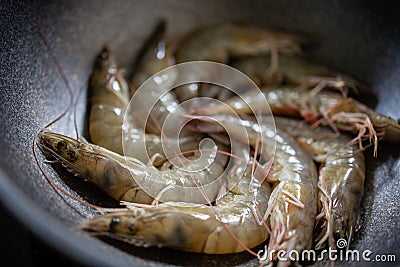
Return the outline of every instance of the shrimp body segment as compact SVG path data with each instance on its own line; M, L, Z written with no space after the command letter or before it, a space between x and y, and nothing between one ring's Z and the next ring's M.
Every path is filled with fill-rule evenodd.
M132 102L128 105L128 113L136 118L135 122L141 129L145 129L147 133L151 133L159 135L164 134L170 137L170 133L167 127L163 127L161 132L161 128L166 117L170 114L172 110L177 113L183 113L182 107L178 107L179 103L174 94L169 91L169 87L173 85L177 78L177 73L170 68L169 71L164 71L162 76L157 73L169 67L173 61L166 43L165 37L166 29L166 22L161 20L139 53L137 59L131 79L134 89ZM151 77L158 82L144 82ZM162 79L162 83L157 81Z
M93 143L100 145L121 154L123 153L122 142L122 130L123 118L129 99L129 93L127 84L122 76L121 71L117 69L116 63L108 48L105 46L96 58L89 81L89 102L90 106L89 129L90 138ZM104 129L107 124L108 130Z

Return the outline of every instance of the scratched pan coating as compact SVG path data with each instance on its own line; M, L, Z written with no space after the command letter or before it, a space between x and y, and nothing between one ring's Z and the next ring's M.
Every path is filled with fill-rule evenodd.
M310 57L368 83L379 96L375 107L377 111L396 119L400 118L400 39L398 5L381 4L374 1L213 1L161 1L2 1L0 11L1 24L0 39L0 89L0 112L1 116L0 133L0 200L31 231L65 255L84 265L92 266L151 266L155 265L172 266L218 266L223 265L256 266L258 261L246 253L216 256L186 253L168 249L138 248L119 243L90 237L85 233L75 229L74 225L82 220L82 216L92 216L91 211L65 196L58 194L46 181L35 164L31 146L33 137L40 128L64 110L69 101L68 91L49 52L36 31L35 18L47 41L54 51L76 96L82 90L76 108L77 125L81 134L85 132L86 86L93 59L102 46L107 43L115 53L120 65L127 67L159 18L166 18L168 25L168 35L171 42L196 27L223 21L235 21L261 26L269 26L292 31L302 31L316 34L321 43L307 53ZM400 146L381 143L379 151L379 158L372 158L370 149L366 154L367 170L365 194L362 204L362 226L356 235L352 248L362 251L368 249L375 253L396 254L400 259ZM66 175L61 168L44 165L45 171L66 190L96 204L113 205L112 201L86 183L77 181L70 175ZM74 136L73 114L69 115L51 127L53 131Z

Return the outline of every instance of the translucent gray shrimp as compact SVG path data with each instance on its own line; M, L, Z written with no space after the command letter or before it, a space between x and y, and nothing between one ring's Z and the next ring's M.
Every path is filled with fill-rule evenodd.
M151 88L149 87L141 88L141 90L148 90L147 94L142 95L136 94L138 101L134 102L140 105L130 107L129 112L136 117L137 124L147 132L160 135L162 124L169 112L179 105L179 103L174 94L168 91L168 87L174 83L176 78L176 72L168 72L168 77L162 81L162 84L156 84ZM166 41L166 23L163 19L157 25L137 55L135 65L130 79L133 87L133 96L146 80L160 71L171 66L174 61ZM160 86L165 93L158 100L151 97L153 91L157 91ZM140 110L148 112L147 108L152 104L155 104L150 113L148 121L145 120L145 113ZM158 75L153 79L161 79Z
M344 91L348 88L356 91L361 90L361 91L371 93L361 82L328 67L323 65L317 64L305 58L305 57L293 55L289 56L283 54L279 56L278 64L273 71L270 67L272 59L270 55L264 55L240 58L233 62L232 66L242 71L251 78L264 86L279 85L283 83L310 88L315 88L319 90L326 87Z
M217 179L222 172L220 164L226 164L225 157L217 159L210 165L196 172L184 171L177 169L169 169L159 170L151 165L147 165L135 158L125 157L97 145L79 141L66 136L48 131L41 131L39 135L39 146L46 155L56 159L69 171L91 182L111 197L117 200L138 203L151 204L152 202L181 201L196 203L206 203L205 195L210 199L214 200L227 193L231 189L225 187L234 185L230 176L223 176L222 179ZM234 163L228 170L234 172L237 168ZM246 158L246 154L238 155L239 158Z
M243 94L239 97L233 97L224 102L227 105L217 105L205 107L197 110L194 114L209 115L231 112L231 109L240 114L251 114L258 111L257 105L265 102L260 100L267 100L274 115L281 115L301 117L315 125L328 125L334 129L337 134L339 131L350 132L357 135L352 141L357 142L362 149L362 141L366 139L370 141L374 146L374 153L377 153L378 138L382 139L389 142L400 142L400 126L398 122L391 118L378 113L355 99L349 97L345 97L339 93L328 91L321 91L316 94L310 94L308 91L289 86L285 87L265 87L261 88L262 92L258 91L249 91ZM254 110L249 109L251 105Z
M123 147L123 131L124 117L129 101L129 88L121 71L117 68L117 64L108 47L104 47L96 58L89 82L90 111L89 120L89 134L92 143L102 146L116 153L121 154L125 153L146 163L155 154L163 155L163 150L160 137L156 135L146 134L135 125L134 120L126 120L124 128L126 132L125 137L129 138L124 143L130 145ZM143 151L137 144L144 141L147 151Z
M150 77L160 71L172 65L174 61L170 50L166 41L166 28L167 26L165 21L161 19L157 24L151 35L146 41L143 46L141 50L137 53L135 64L134 62L133 72L130 78L131 83L133 87L133 90L137 90L140 86L144 82Z
M171 68L159 75L159 72L171 66L174 61L168 45L166 41L166 23L164 20L159 22L138 54L132 75L130 79L134 88L133 97L128 107L128 113L132 115L138 128L143 129L148 133L160 135L167 141L164 143L169 145L173 153L179 153L178 148L173 146L173 140L176 136L177 130L182 124L183 115L187 113L184 107L180 105L179 101L171 90L179 74ZM183 127L179 133L179 145L193 139L197 140L201 139L201 135L195 135L186 131ZM195 145L191 147L187 146L188 150L197 148ZM165 124L166 118L173 120Z
M264 222L261 215L266 211L271 191L269 184L262 179L252 177L249 168L232 191L216 202L215 206L178 202L167 202L156 206L144 208L130 207L124 211L119 210L95 217L85 221L80 225L82 229L129 243L138 246L147 247L151 246L166 247L192 252L212 254L223 254L240 252L248 248L252 248L267 240L269 233L267 227L269 222Z
M141 121L130 112L128 108L130 97L129 87L128 86L122 72L117 67L116 61L108 48L105 46L95 59L94 67L89 80L90 113L89 118L89 131L91 142L122 155L123 154L137 159L145 163L152 161L154 157L161 156L165 156L164 151L170 149L168 142L164 142L164 148L160 136L156 134L151 134L145 133L144 128L140 128ZM197 148L201 135L193 135L180 138L179 143L180 147L183 151L190 150Z
M317 239L316 249L322 248L327 240L330 247L336 248L336 241L340 238L350 241L353 234L357 226L361 201L364 191L365 169L365 161L363 153L356 145L351 145L351 137L347 135L336 136L329 128L319 127L313 128L303 122L296 120L288 119L276 116L275 120L277 127L283 129L296 138L299 143L312 155L315 161L321 163L321 167L319 171L319 209L320 213L317 217L322 229Z
M256 55L264 52L273 53L275 59L278 52L290 54L297 53L301 51L300 45L308 41L305 37L298 34L282 32L269 29L259 28L229 23L213 25L197 29L183 38L180 43L175 55L177 63L192 61L214 61L227 64L230 56ZM175 89L178 98L182 101L198 96L201 85L194 83L182 86Z
M317 173L315 165L312 159L295 140L285 132L279 129L275 129L272 121L263 121L262 125L254 121L244 120L239 119L226 115L214 115L211 121L209 117L199 117L191 122L193 130L209 132L222 132L226 131L234 134L233 138L243 142L249 141L254 148L260 141L260 156L265 159L273 158L273 165L272 170L268 175L268 180L274 183L273 189L266 214L270 218L271 230L271 236L269 241L268 250L273 251L284 250L288 252L294 250L301 251L312 248L313 235L315 219L317 214ZM234 135L242 126L247 130L248 136L238 135ZM273 255L276 261L277 255ZM262 264L268 264L268 260ZM290 264L289 260L286 264Z

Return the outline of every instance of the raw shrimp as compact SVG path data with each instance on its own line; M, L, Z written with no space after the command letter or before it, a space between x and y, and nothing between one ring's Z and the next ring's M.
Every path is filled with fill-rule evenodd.
M170 54L170 50L165 39L166 27L166 22L162 19L156 26L152 34L145 43L142 48L139 52L137 56L136 61L133 68L133 72L130 79L134 90L138 89L142 83L146 81L150 77L160 71L172 65L174 61L173 57Z
M177 125L181 125L182 116L187 113L183 107L179 105L179 102L171 90L179 74L172 68L168 68L173 62L173 60L166 43L166 21L161 21L148 39L138 55L131 79L134 91L132 99L128 107L128 113L131 114L136 118L135 122L139 129L145 129L147 133L151 133L161 135L168 142L173 143L167 138L176 138ZM184 128L180 131L179 136L182 141L193 139L193 133L188 132ZM168 116L175 121L163 124ZM178 152L176 147L172 147L173 152ZM200 135L195 135L194 139L199 139ZM161 75L159 72L167 68ZM194 146L188 149L195 149ZM151 79L145 83L150 77Z
M176 112L181 112L182 107L177 107L179 103L174 94L169 91L169 87L173 85L177 77L177 73L173 71L168 72L164 72L164 75L156 75L160 71L172 65L173 59L167 46L166 37L166 23L163 19L156 26L151 35L146 41L142 48L137 55L132 74L130 79L133 87L133 95L147 79L154 75L153 80L162 80L162 83L152 84L153 89L148 86L140 89L148 91L143 97L137 95L137 100L129 106L129 111L136 119L136 124L140 127L147 130L146 132L160 135L161 134L169 135L170 134L165 128L163 134L161 128L166 117L172 109L177 109ZM159 86L166 90L160 95L160 99L156 99L149 97L153 90L157 90ZM148 115L141 113L140 109L142 109L149 113L149 120L147 121L143 119L143 115ZM139 109L136 104L142 105ZM149 106L154 103L154 107Z
M194 112L195 114L208 115L231 112L230 108L241 114L250 114L257 111L259 103L264 103L260 100L266 99L269 104L273 114L278 115L284 115L301 116L315 125L321 124L331 126L337 134L340 130L358 134L352 141L358 142L361 148L363 139L368 139L375 145L374 152L376 156L377 151L378 137L386 141L393 142L400 142L400 124L391 118L378 113L363 104L352 98L344 96L336 92L326 91L322 91L314 95L301 89L288 86L286 87L267 87L261 88L262 92L253 90L243 94L239 97L233 97L224 102L227 105L218 105L206 107L198 110Z
M356 228L358 220L361 201L364 191L365 169L365 161L363 153L356 145L350 145L351 141L351 137L344 135L333 137L334 133L328 128L319 127L314 128L300 121L283 118L275 116L275 120L277 127L285 130L294 137L306 148L305 150L310 152L315 161L322 164L319 173L319 197L320 203L318 221L323 221L317 225L322 225L322 230L317 239L316 249L322 248L326 240L329 240L329 246L336 249L336 240L340 238L350 241L353 233Z
M199 190L194 189L185 196L173 193L175 184L181 186L192 187L197 186L191 179L196 179L197 183L204 186L210 199L215 199L222 191L217 192L216 185L211 183L222 174L229 159L228 155L221 153L202 153L203 158L196 161L190 161L180 162L186 171L178 169L165 170L160 173L156 168L139 163L139 161L145 163L155 155L162 155L164 151L160 136L146 133L138 128L133 119L128 112L124 117L129 100L129 93L127 85L121 73L117 70L115 60L106 46L97 57L95 67L90 78L90 86L92 102L89 126L91 138L93 142L117 153L112 153L103 148L89 144L85 145L70 138L58 136L58 143L70 143L68 153L62 155L56 150L56 146L50 144L51 149L66 166L78 173L92 181L108 194L118 200L135 201L137 193L139 202L148 202L151 197L145 195L149 193L163 201L164 199L197 202L205 201ZM200 135L189 134L190 136L180 138L179 143L184 151L196 148L200 140ZM75 159L64 158L69 154L81 156L79 163L86 163L94 170L87 171L84 165L80 167ZM221 146L212 148L215 151L227 150ZM139 187L138 182L148 190L145 194ZM131 158L127 161L121 156L123 153ZM68 160L74 160L73 167L67 164ZM42 132L42 140L48 140L43 137L49 135ZM139 175L136 181L130 175ZM118 177L118 173L123 173L122 177ZM153 183L152 179L160 179ZM105 170L100 169L104 164ZM105 125L111 129L106 130ZM85 157L92 157L86 160ZM117 156L118 161L114 161ZM194 169L195 173L190 172Z
M290 54L299 53L301 49L300 45L308 41L305 37L301 35L276 31L272 30L234 24L226 24L213 25L199 29L191 33L182 40L175 54L177 63L192 61L200 61L209 60L227 64L230 56L249 55L253 55L265 52L270 52L274 54L275 59L278 52ZM187 85L181 86L174 90L181 102L182 101L198 96L200 85L196 83L192 83Z
M236 24L226 23L225 24L213 25L196 30L183 39L175 54L177 63L183 62L201 60L213 60L222 63L227 63L229 56L250 55L258 54L262 52L269 52L274 49L287 54L299 53L301 50L300 45L310 41L301 35L276 31L270 29L258 28Z
M170 149L167 142L164 143L164 148L160 136L155 134L147 134L140 127L139 118L135 118L131 112L127 112L129 101L129 88L123 75L121 70L117 69L116 62L109 49L105 46L96 58L93 70L90 77L89 84L90 106L89 131L91 142L108 149L119 154L124 154L130 157L133 157L145 163L152 161L155 156L160 155L164 155L164 150ZM194 149L201 139L199 135L191 135L179 139L180 148L184 151Z
M239 132L236 130L242 126L247 130L248 136L240 135L232 136L240 141L245 142L249 139L251 145L255 147L260 141L261 151L261 157L265 159L274 158L272 171L268 176L269 181L273 182L274 186L265 216L270 216L271 231L271 235L268 247L269 251L285 250L287 252L294 250L300 252L305 249L311 249L315 219L317 214L317 173L315 165L312 159L294 139L282 130L276 129L271 121L263 121L262 125L252 121L239 119L225 115L214 115L211 120L207 117L200 117L196 120L192 120L192 129L209 132L216 132L227 131L231 133ZM215 127L210 126L209 123L213 123ZM275 260L277 255L273 255ZM217 122L222 125L216 125ZM264 265L269 262L263 262Z
M168 202L155 206L144 208L131 207L123 211L119 210L87 220L80 225L82 229L106 236L139 246L150 246L167 247L192 252L212 254L223 254L240 252L248 248L252 248L267 240L269 233L267 229L268 223L262 221L262 214L266 211L271 191L269 184L262 179L252 177L248 168L245 175L240 180L239 184L228 194L216 202L215 206L178 202Z
M360 89L371 94L362 83L339 72L322 65L317 64L303 57L294 55L290 56L282 54L279 58L278 64L274 71L270 71L271 59L271 55L264 55L242 58L237 60L232 63L232 66L242 71L254 80L261 82L263 86L274 85L278 85L283 82L304 87L313 87L319 90L325 87L343 90L349 88L356 91Z
M129 101L129 89L121 71L117 69L116 62L109 49L105 46L96 58L93 70L89 80L90 111L89 124L89 131L91 142L122 155L124 152L128 155L145 162L155 154L163 154L163 150L160 137L156 135L145 134L144 132L137 128L133 120L126 120L124 127L124 117ZM131 145L123 147L123 130L127 131L125 144ZM140 147L141 142L145 143ZM142 149L142 147L148 150Z
M38 134L39 142L39 147L48 158L54 158L64 166L69 171L96 185L107 194L116 200L135 201L139 203L151 203L154 199L143 191L139 187L131 174L129 169L126 165L124 157L111 151L96 145L82 142L63 135L62 135L45 130ZM136 160L135 163L140 167L137 171L138 174L146 175L143 171L146 167L142 162Z
M39 133L40 147L45 154L53 157L71 172L84 178L94 184L114 199L132 202L150 204L154 201L182 201L196 203L206 203L205 195L208 199L215 200L230 190L229 186L234 186L235 181L226 176L216 179L223 174L224 166L219 165L228 163L225 157L216 157L212 164L195 172L172 169L165 169L161 171L134 158L125 157L99 146L75 140L66 136L47 131L43 131ZM227 171L236 171L240 173L239 167L234 161ZM249 157L243 149L238 158L245 159ZM203 158L207 161L211 158ZM189 168L195 168L194 164Z
M156 73L168 67L171 63L171 57L167 54L167 50L165 37L166 27L165 21L161 21L157 26L139 54L132 78L132 84L137 90L143 82ZM181 114L185 113L183 106L178 106L178 102L175 98L174 94L168 91L161 95L161 92L157 90L158 86L167 89L175 80L174 72L168 76L168 80L163 79L162 84L156 84L151 88L146 86L140 90L150 89L150 93L155 91L160 94L160 100L153 101L155 104L149 116L156 123L144 125L138 121L139 127L145 127L147 131L162 135L167 140L164 144L168 145L168 136L171 132L167 125L161 129L162 124L171 111ZM212 164L196 174L204 178L202 180L203 184L205 179L209 174L208 183L223 173L229 159L227 155L222 153L208 153L203 151L200 156L204 157L199 163L193 160L189 161L184 157L168 159L176 165L166 162L161 168L162 170L173 169L178 176L183 175L181 172L198 170L202 169L203 160L213 160ZM184 129L180 133L179 138L180 144L185 143L185 150L194 150L199 142L204 135L188 132ZM136 106L132 104L128 111L133 114L141 115L141 111ZM138 96L137 103L144 101L151 102L146 94L142 96ZM214 147L214 151L225 151L224 147ZM186 142L185 140L193 140L198 142ZM171 124L174 130L178 125ZM190 143L194 146L191 147L187 146ZM179 151L173 151L176 155ZM156 75L153 80L160 76ZM198 156L194 154L194 159ZM184 167L184 170L179 169Z

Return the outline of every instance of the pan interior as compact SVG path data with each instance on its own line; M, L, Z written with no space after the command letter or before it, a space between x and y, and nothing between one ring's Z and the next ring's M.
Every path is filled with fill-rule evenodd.
M233 265L250 266L257 265L257 260L247 253L219 256L194 254L165 249L132 247L119 242L103 242L73 228L84 218L96 215L92 210L53 189L38 168L32 150L32 143L37 131L64 111L71 101L77 104L64 117L49 127L53 131L75 137L74 116L79 134L85 134L86 88L94 57L105 43L115 52L121 66L129 67L142 43L160 18L166 19L169 41L174 42L194 28L220 22L231 21L286 30L311 33L318 37L321 43L306 54L317 61L337 69L367 83L377 94L376 110L394 118L400 118L400 48L400 35L395 8L372 1L338 1L332 2L310 1L217 1L156 1L134 1L67 1L33 2L5 1L0 10L2 17L1 45L0 110L2 117L0 130L1 186L2 192L0 197L8 208L35 233L68 255L85 264L130 265L149 266L154 263L166 265ZM367 163L367 174L361 214L361 229L357 232L352 246L359 251L370 250L375 254L394 254L400 251L399 227L400 217L400 168L399 145L380 143L377 159L373 157L370 150L366 153ZM99 205L114 205L112 201L91 186L64 172L62 168L43 163L44 157L38 152L38 159L48 176L69 193Z

